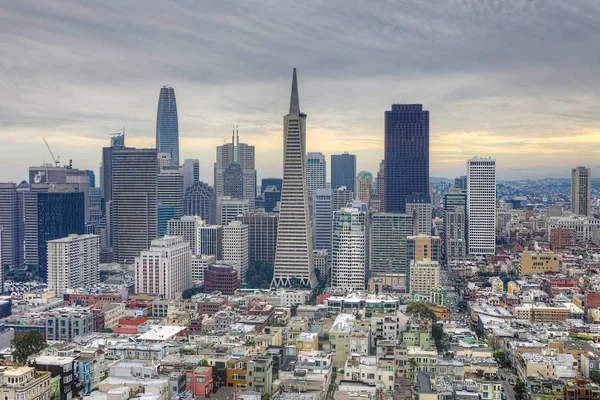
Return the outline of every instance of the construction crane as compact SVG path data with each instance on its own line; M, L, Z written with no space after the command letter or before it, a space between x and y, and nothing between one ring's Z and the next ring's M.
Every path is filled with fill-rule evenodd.
M59 167L60 161L60 155L57 156L59 157L55 157L48 143L44 137L43 140L54 162L56 167Z

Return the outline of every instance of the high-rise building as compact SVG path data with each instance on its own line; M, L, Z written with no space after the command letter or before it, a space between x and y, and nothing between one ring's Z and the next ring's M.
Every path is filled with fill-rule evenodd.
M217 219L216 200L214 188L203 182L196 182L185 191L184 200L184 215L193 216L200 216L205 221L210 224L215 224Z
M247 280L247 273L249 264L248 259L249 227L240 221L233 220L223 227L223 261L228 264L234 266L238 271L241 283L245 283Z
M216 256L193 255L191 260L192 276L192 281L195 286L202 286L204 283L204 274L208 266L216 263Z
M157 177L158 224L157 228L158 232L156 236L161 237L167 233L167 224L168 220L181 218L184 214L184 187L183 176L178 167L173 166L163 167Z
M235 196L231 196L240 200L248 200L249 208L254 209L256 193L255 147L244 143L240 143L237 129L235 129L232 135L232 142L217 147L216 156L216 161L214 165L215 192L217 197L228 196L226 189L230 192L231 188L234 183L230 182L226 188L225 180L226 172L232 164L238 164L240 171L234 171L240 173L241 171L242 177L241 197ZM230 175L234 172L230 170ZM236 185L238 184L236 179Z
M367 247L366 212L356 208L343 208L333 212L332 246L331 265L331 286L335 288L364 290L367 273Z
M293 283L292 279L296 279L301 285L313 287L317 284L313 263L312 233L310 227L309 208L306 181L306 115L300 111L296 71L294 68L289 114L284 117L284 170L275 263L272 287L288 286Z
M65 237L71 234L84 234L84 228L85 224L84 219L84 192L74 192L69 189L61 190L55 187L50 191L37 193L37 247L38 257L37 264L39 268L39 276L43 281L47 281L47 241Z
M480 158L476 157L467 161L467 205L468 253L475 256L491 255L495 254L496 210L496 160L489 158Z
M89 184L90 188L94 188L95 186L95 175L94 171L90 170L87 170L85 171L89 178Z
M181 171L184 178L184 191L186 190L194 184L199 182L199 159L185 159L183 164L181 167Z
M248 200L243 200L231 198L230 196L225 196L217 198L217 224L223 226L234 220L238 215L242 215L249 211L249 205Z
M163 168L169 167L173 167L178 168L178 167L172 165L172 158L170 153L157 153L157 157L159 168L159 172L162 172Z
M385 162L381 161L377 175L375 183L374 194L371 199L370 204L370 209L376 212L383 212L385 209L385 178L384 176Z
M218 261L223 260L223 227L220 225L203 225L198 227L196 249L198 255L215 256Z
M112 206L111 221L113 253L114 261L123 264L132 263L142 250L148 249L152 240L157 237L157 188L158 166L156 149L116 148L112 148L111 178Z
M416 261L411 261L409 266L410 274L410 280L407 279L407 283L409 287L409 293L416 299L431 301L432 295L433 292L439 289L440 285L440 269L439 262L427 259Z
M342 208L346 208L349 204L353 202L353 192L344 186L339 186L333 190L332 195L332 210L335 211L339 210Z
M277 239L278 219L278 214L274 213L258 212L248 212L243 215L236 216L236 220L241 221L243 224L248 225L248 261L249 265L259 262L266 266L273 267L275 259L275 251Z
M0 183L0 227L2 227L2 232L0 236L0 253L1 267L9 266L14 267L19 267L23 265L23 234L22 197L18 191L16 183Z
M370 172L366 171L362 171L358 173L357 182L357 198L361 203L369 204L371 199L371 194L373 183L373 176Z
M385 165L384 170L385 178L385 208L386 212L402 213L406 212L406 198L411 195L427 195L429 191L429 111L424 110L421 104L393 104L391 111L385 111Z
M588 216L592 216L591 199L591 192L592 186L591 169L581 166L572 169L571 180L571 209L575 214Z
M281 192L282 188L282 184L283 180L280 178L263 178L261 181L261 192L263 192L270 186L274 186L277 190L277 191Z
M333 190L339 187L344 186L351 192L355 193L356 167L356 156L348 153L347 151L340 155L331 155L331 186Z
M326 162L325 157L322 153L314 152L309 152L306 157L306 173L307 191L309 195L313 194L315 190L320 189L326 188Z
M168 153L171 157L171 164L175 166L179 167L179 139L178 120L177 107L174 89L168 86L163 86L160 91L157 114L156 129L156 147L157 153Z
M192 286L191 277L191 256L190 245L179 236L165 236L164 238L152 240L150 248L141 252L139 256L135 257L134 268L136 293L154 294L162 297L166 299L175 299Z
M313 220L314 249L321 250L326 250L331 255L332 225L333 216L332 189L318 189L313 195L313 199L314 203L313 212L314 213Z
M266 212L272 212L278 209L278 204L281 199L281 192L274 186L268 186L263 192L262 196L264 200L264 208Z
M376 213L371 216L369 242L370 248L369 255L370 259L369 266L372 275L383 274L392 274L407 273L407 237L414 234L414 223L412 214L400 213Z
M62 296L69 289L73 289L89 287L99 282L100 238L96 235L80 235L74 234L63 238L48 241L47 245L48 275L48 288L56 293L57 296Z
M467 194L460 189L456 188L444 195L443 210L443 228L441 236L442 242L442 259L446 264L451 260L459 260L465 257L467 253L466 238L467 227L466 226L466 218Z
M239 164L231 164L225 170L223 174L223 196L229 196L233 199L244 199L244 182L245 176L243 170Z
M454 184L454 188L466 192L467 188L467 177L468 176L465 175L455 178Z
M328 281L330 276L330 272L329 251L322 249L315 249L313 252L313 256L315 271L318 275L319 281Z
M420 261L425 259L429 259L435 261L439 261L441 253L441 241L439 236L434 236L423 234L418 234L407 237L407 261Z
M233 295L240 287L240 281L238 271L233 266L222 264L216 264L212 265L209 265L204 272L205 293L211 293L215 291L219 291L224 295Z
M189 243L192 255L198 254L197 242L198 240L198 228L205 225L205 220L204 222L200 216L184 216L178 219L173 219L168 221L167 232L167 236L180 236L184 238L184 241Z
M426 195L413 195L406 197L406 212L413 215L415 222L416 234L424 234L428 235L431 234L432 228L432 206L430 196Z

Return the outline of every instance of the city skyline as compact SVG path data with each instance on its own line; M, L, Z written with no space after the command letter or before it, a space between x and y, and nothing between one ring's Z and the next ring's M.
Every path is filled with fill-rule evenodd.
M144 149L154 145L157 88L167 84L177 88L181 158L200 158L201 180L210 183L214 148L229 136L230 123L237 123L257 150L257 177L282 174L279 103L286 98L285 85L290 68L297 66L304 76L304 108L311 116L311 131L307 136L307 151L321 151L325 156L346 151L357 155L357 170L376 171L383 154L383 111L393 103L420 103L431 112L431 175L450 178L464 174L464 161L474 155L495 157L498 161L498 179L568 177L573 165L583 164L591 167L593 176L600 176L592 148L600 143L600 124L594 113L599 103L594 61L585 49L593 44L591 16L599 14L596 4L582 1L570 8L566 3L520 5L514 0L493 8L492 3L466 2L455 10L449 5L433 9L427 4L398 5L380 4L371 9L359 4L342 14L333 14L337 4L271 6L214 4L200 11L178 4L170 9L167 23L159 29L151 23L156 15L164 15L162 5L141 8L134 2L114 8L91 4L66 7L62 4L13 3L1 6L11 21L4 26L6 60L15 60L0 66L7 81L5 102L0 112L6 118L0 136L6 162L14 167L0 171L0 180L20 182L28 166L50 160L41 138L45 137L64 161L72 159L77 168L98 171L101 147L106 146L109 134L126 127L128 145ZM303 17L293 29L282 31L292 13ZM135 10L138 18L124 25L120 15ZM298 57L288 44L291 37L304 48ZM94 20L97 30L80 30L81 24ZM263 12L269 22L257 27L253 23ZM552 53L540 45L542 38L553 42ZM556 22L566 18L577 22L568 28ZM452 54L442 62L432 55ZM414 50L408 59L401 57L410 49ZM424 17L432 23L419 24Z

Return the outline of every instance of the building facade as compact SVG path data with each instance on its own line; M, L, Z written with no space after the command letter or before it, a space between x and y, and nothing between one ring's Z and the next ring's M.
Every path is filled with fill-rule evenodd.
M413 235L414 231L414 221L411 214L401 213L376 213L371 216L369 240L370 249L369 254L370 260L369 265L371 275L397 273L407 273L407 237Z
M172 165L179 167L179 141L178 120L177 107L174 89L168 86L161 87L158 104L156 127L156 148L158 153L170 153Z
M242 223L242 221L233 220L228 224L223 227L223 261L228 264L234 266L238 271L241 284L247 281L248 262L248 250L249 226Z
M217 198L217 225L226 225L230 222L234 220L238 215L242 215L250 210L249 204L248 200L235 199L229 196L225 196Z
M220 264L213 265L209 265L204 273L205 293L211 293L215 291L219 291L225 295L233 295L240 287L240 281L237 269L232 266Z
M198 216L200 217L209 224L216 224L217 217L216 214L216 199L213 187L203 182L196 182L186 189L184 196L184 215L189 216Z
M203 225L198 227L196 250L199 255L215 256L217 260L223 260L223 227L220 225Z
M252 264L256 262L260 262L265 266L273 266L275 259L275 251L277 240L278 218L278 214L254 211L236 217L237 220L248 226L248 263Z
M366 171L361 171L358 175L356 183L357 183L357 200L365 204L369 204L371 199L371 193L373 185L373 176L370 172Z
M342 186L346 187L351 192L355 193L356 171L356 156L345 151L343 154L337 155L331 155L331 184L332 190Z
M467 218L468 240L468 253L475 256L491 255L495 254L496 210L496 160L489 158L482 158L476 157L467 161Z
M332 198L333 194L331 189L317 189L313 195L313 200L314 204L313 209L314 216L312 221L314 249L321 250L325 250L331 253L331 240L332 230L333 208Z
M173 219L168 221L167 230L167 236L182 236L185 242L189 242L192 255L198 254L198 228L206 225L200 216L184 216L178 219Z
M591 169L581 166L572 169L571 178L571 209L576 215L592 216L591 199L592 180L591 173Z
M184 180L184 191L194 184L199 182L199 159L185 159L183 164L181 167L181 172L183 176Z
M432 230L432 205L430 196L426 195L418 195L414 196L408 196L406 199L406 212L413 215L413 218L415 222L415 234L423 234L430 235Z
M325 156L321 153L309 152L306 157L306 181L308 194L311 195L318 189L326 189L326 163Z
M331 284L333 288L353 289L364 290L367 272L367 244L366 213L356 208L343 208L333 213L332 245L331 266Z
M100 237L96 235L81 235L73 234L64 238L48 241L47 245L48 259L48 288L56 293L57 296L61 296L66 293L68 289L74 289L93 286L99 282Z

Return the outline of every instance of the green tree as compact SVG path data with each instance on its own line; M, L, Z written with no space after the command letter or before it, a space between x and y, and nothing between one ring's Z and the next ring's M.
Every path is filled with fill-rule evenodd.
M594 383L599 384L600 384L600 371L594 370L590 372L590 378Z
M201 362L201 366L205 367L209 365L208 361L205 359L204 358Z
M422 320L430 320L433 322L437 322L437 316L423 301L419 301L408 304L406 311L406 314L413 317L418 317Z
M259 261L255 261L248 266L247 275L247 287L252 288L267 289L269 288L273 278L273 266L269 265L266 265Z
M435 342L436 347L439 352L443 352L448 346L448 337L446 333L444 331L442 326L436 323L435 322L432 326L432 336Z
M517 399L520 400L525 399L526 385L521 379L517 379L517 380L513 388L514 391Z
M33 330L24 335L15 336L11 343L12 345L12 356L15 361L20 364L26 364L29 357L30 356L39 352L48 346L42 334L37 330Z

